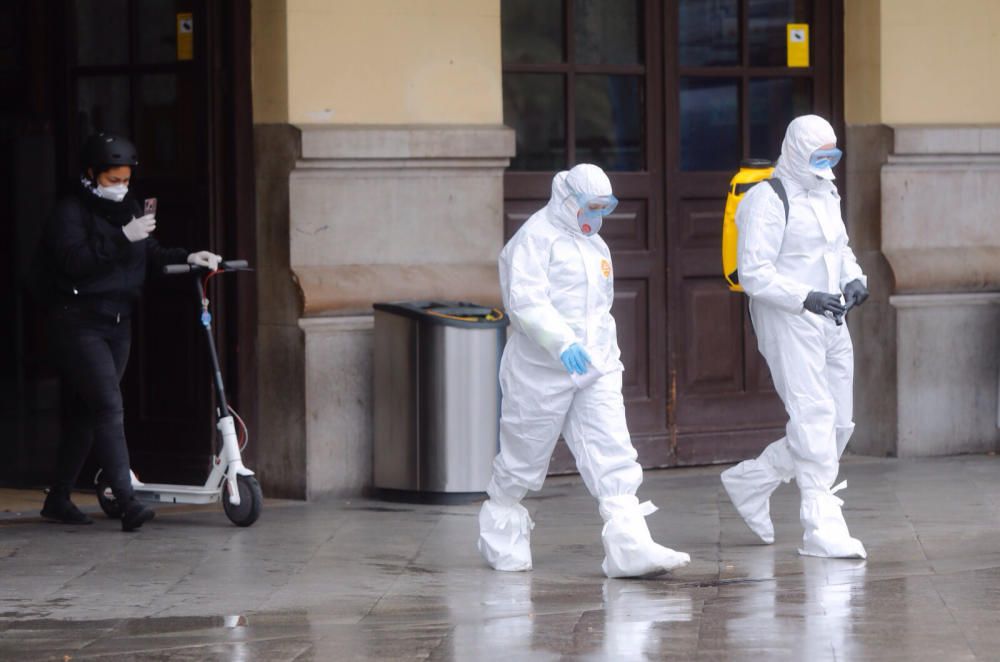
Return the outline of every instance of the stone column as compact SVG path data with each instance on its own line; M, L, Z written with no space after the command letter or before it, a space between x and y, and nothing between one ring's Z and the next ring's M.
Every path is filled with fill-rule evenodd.
M419 299L460 299L492 304L500 303L496 259L503 242L503 172L514 152L514 132L502 126L301 126L301 154L289 179L291 267L301 290L303 313L299 323L304 336L306 498L327 494L355 495L371 484L372 421L372 303L380 301Z
M1000 441L997 407L998 375L1000 368L1000 174L1000 127L960 127L896 126L893 153L882 170L882 249L895 273L896 293L890 301L897 313L898 453L900 457L995 451Z
M847 449L851 453L884 457L895 453L897 424L896 314L889 302L894 286L892 270L882 252L881 183L879 174L892 148L894 133L885 125L856 125L846 127L846 158L845 218L852 248L867 277L871 295L866 304L847 315L855 352L855 396L854 419L857 426Z
M300 134L295 128L285 123L259 124L254 127L256 184L257 242L258 252L256 259L258 303L257 365L258 385L258 426L250 443L257 445L252 468L257 474L268 497L305 499L305 485L302 478L305 474L304 343L298 322L301 312L301 297L289 265L289 211L288 180L300 153Z

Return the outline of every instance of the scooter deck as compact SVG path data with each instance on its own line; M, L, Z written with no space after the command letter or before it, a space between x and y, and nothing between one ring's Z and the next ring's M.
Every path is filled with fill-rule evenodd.
M210 488L202 486L191 486L145 483L134 488L136 496L139 500L161 503L206 504L216 503L220 500L221 492L219 488Z

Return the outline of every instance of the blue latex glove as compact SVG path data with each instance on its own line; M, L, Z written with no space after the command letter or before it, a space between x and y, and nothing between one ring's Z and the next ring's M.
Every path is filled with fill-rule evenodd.
M567 371L571 374L575 373L582 375L586 373L591 362L590 356L584 348L578 343L574 343L561 354L561 360Z

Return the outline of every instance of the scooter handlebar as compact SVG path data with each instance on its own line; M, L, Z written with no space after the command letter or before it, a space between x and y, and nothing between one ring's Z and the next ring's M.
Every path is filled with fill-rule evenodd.
M204 267L187 264L174 264L172 265L166 265L163 270L164 275L177 275L193 273L202 273L208 270ZM226 271L245 270L249 269L248 260L227 260L219 263L219 271Z

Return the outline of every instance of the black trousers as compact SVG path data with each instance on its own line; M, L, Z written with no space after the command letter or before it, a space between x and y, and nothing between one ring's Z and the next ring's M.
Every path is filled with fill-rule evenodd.
M130 350L131 332L129 319L62 305L51 312L48 327L53 362L62 377L64 426L58 450L57 463L52 490L69 492L75 484L91 450L95 451L103 474L118 499L128 500L132 494L120 383L125 371Z

